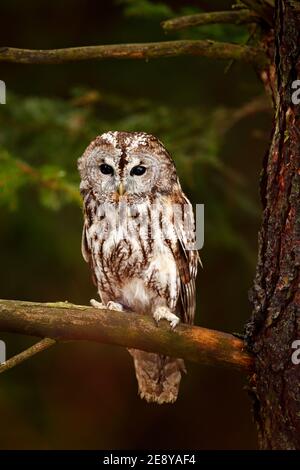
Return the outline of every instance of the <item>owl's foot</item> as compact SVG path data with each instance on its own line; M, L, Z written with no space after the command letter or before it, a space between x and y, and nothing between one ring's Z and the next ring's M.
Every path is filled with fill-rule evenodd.
M109 301L107 304L106 308L110 309L111 310L119 311L123 311L123 307L120 303L112 301Z
M180 319L166 307L162 306L157 308L156 309L153 314L153 316L157 323L161 320L165 319L169 322L172 329L173 329L177 326L180 321Z
M91 306L95 308L101 309L105 309L107 307L104 304L94 299L91 299L90 302Z
M106 309L118 311L123 311L123 306L120 304L116 302L112 301L109 301L106 306L102 303L94 299L92 299L91 298L90 303L94 308L102 309Z

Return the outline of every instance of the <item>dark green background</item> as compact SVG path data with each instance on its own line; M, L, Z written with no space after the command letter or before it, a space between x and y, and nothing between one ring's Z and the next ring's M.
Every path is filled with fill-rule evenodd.
M252 67L234 63L226 74L227 62L188 57L150 61L111 61L57 65L20 65L0 63L0 78L7 84L7 104L0 107L0 147L13 156L41 169L50 163L65 169L67 177L77 186L76 161L91 139L98 133L112 129L152 131L166 144L174 156L185 191L194 203L205 203L205 245L201 255L204 266L198 277L198 303L196 324L229 332L241 332L251 310L247 295L254 275L258 227L260 222L259 175L262 158L266 149L271 125L270 114L266 112L248 115L235 121L236 111L264 91ZM125 349L89 343L59 344L0 377L0 449L116 449L181 449L256 449L256 437L251 415L251 403L245 390L246 378L234 370L188 364L188 375L183 378L179 399L175 405L149 405L138 398L132 361ZM68 300L75 303L87 304L96 294L80 251L82 216L80 207L72 201L45 201L34 184L23 184L17 194L17 201L11 205L5 198L0 206L0 231L1 261L0 282L2 298L38 301ZM126 17L124 6L112 1L65 1L11 0L1 2L0 45L28 48L55 48L79 45L156 41L166 39L159 25L161 17ZM75 107L72 97L96 89L105 98L87 111ZM168 1L175 13L182 13L182 6L201 6L205 11L231 7L228 1L200 2ZM9 356L32 344L32 338L1 334L1 339L6 339ZM6 173L0 179L0 202ZM219 139L220 125L227 129ZM168 34L167 39L179 38Z

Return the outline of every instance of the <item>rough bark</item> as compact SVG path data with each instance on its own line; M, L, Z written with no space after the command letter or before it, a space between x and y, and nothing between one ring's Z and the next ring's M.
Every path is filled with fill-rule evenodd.
M244 350L245 346L242 340L230 334L207 329L180 324L173 331L167 321L160 321L159 328L151 317L127 312L120 312L75 305L66 302L50 303L37 303L8 300L0 300L0 331L51 338L58 340L85 340L118 345L182 358L191 361L200 363L226 365L240 369L247 370L251 367L252 357Z
M275 34L275 71L274 101L276 108L275 121L270 149L264 160L261 184L261 193L264 210L262 225L259 236L259 255L255 280L251 296L254 308L252 319L248 326L248 340L250 349L255 356L254 374L252 378L252 387L255 403L255 417L259 433L259 444L262 449L300 449L300 366L292 363L292 343L300 338L300 180L300 106L292 103L292 82L300 77L300 3L286 0L277 0L276 7Z

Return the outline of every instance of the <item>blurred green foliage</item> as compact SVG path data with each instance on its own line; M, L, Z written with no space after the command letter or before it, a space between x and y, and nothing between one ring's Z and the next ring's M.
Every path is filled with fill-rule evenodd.
M154 19L158 20L174 16L174 13L171 7L165 3L159 2L154 3L154 2L147 0L138 0L140 1L132 0L117 0L117 3L123 6L123 11L125 16L130 17L154 18Z

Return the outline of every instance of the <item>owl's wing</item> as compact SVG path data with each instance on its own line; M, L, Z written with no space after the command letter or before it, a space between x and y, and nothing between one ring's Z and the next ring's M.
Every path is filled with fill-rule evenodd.
M196 305L196 293L195 282L197 274L198 262L201 263L198 251L190 249L191 248L191 244L195 242L194 223L194 216L192 206L188 200L184 198L184 221L181 217L177 222L176 227L176 231L178 239L176 254L176 261L179 273L180 281L180 294L178 304L179 309L182 316L182 320L186 323L193 324Z
M94 273L94 266L89 239L88 234L87 236L88 224L86 220L85 221L83 227L82 236L81 247L82 255L84 259L89 265L91 269L93 283L97 286L97 282L96 277Z
M91 253L90 246L88 241L87 232L87 223L85 220L83 227L82 236L81 247L82 255L84 259L87 263L90 263L91 261Z

